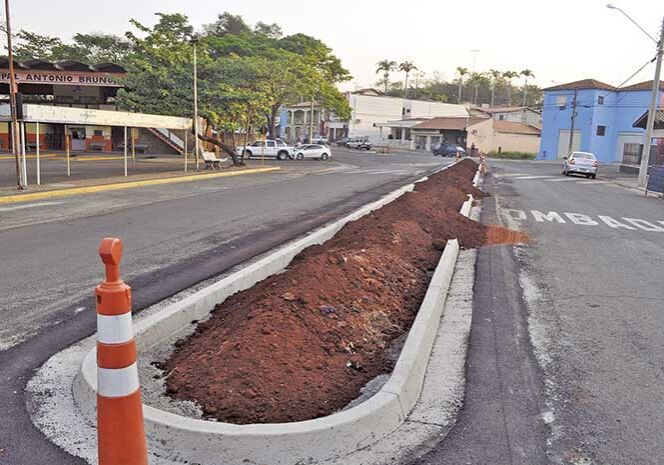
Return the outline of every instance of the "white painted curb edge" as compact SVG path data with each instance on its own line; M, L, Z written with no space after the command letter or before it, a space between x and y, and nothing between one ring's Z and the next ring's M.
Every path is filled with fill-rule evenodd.
M377 394L356 407L326 417L301 422L280 424L234 425L184 417L144 405L145 420L151 453L168 459L214 465L222 456L224 463L264 463L289 465L302 462L311 463L345 455L369 445L386 436L401 425L417 402L459 252L458 240L451 240L446 246L390 379ZM415 184L409 184L339 220L287 245L245 268L137 323L136 338L140 348L149 347L189 326L191 321L204 318L217 303L285 268L295 255L310 245L322 243L332 237L347 223L355 220L413 190ZM88 420L94 422L96 415L96 350L91 350L85 357L74 382L73 391L75 401ZM473 204L471 198L461 207L461 213L467 217Z

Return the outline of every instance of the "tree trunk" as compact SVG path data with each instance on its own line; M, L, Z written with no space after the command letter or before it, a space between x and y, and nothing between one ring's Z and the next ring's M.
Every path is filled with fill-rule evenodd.
M528 78L526 77L525 79L523 95L523 105L525 108L527 101L527 92Z
M490 106L493 107L494 107L495 100L495 96L496 84L495 79L492 86L491 95L491 101Z
M408 95L408 80L409 76L408 73L406 73L405 78L404 95L404 99L407 99Z
M268 118L268 122L269 138L273 140L277 140L277 134L275 134L276 128L276 120L279 109L281 105L277 106L273 106L271 109L271 112Z
M458 96L457 103L461 104L462 93L462 89L463 83L461 79L460 79L458 92Z
M211 136L207 135L209 129L211 125L210 121L206 119L206 128L203 134L198 135L199 139L203 141L208 142L222 149L232 160L234 166L244 166L244 162L240 159L235 150L235 148L222 142L221 140Z
M512 88L511 83L508 83L508 105L512 106L512 101L511 92Z

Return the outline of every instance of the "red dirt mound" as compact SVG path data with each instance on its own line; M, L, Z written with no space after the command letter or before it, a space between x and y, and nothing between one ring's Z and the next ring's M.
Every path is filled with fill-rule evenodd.
M385 350L395 339L409 330L427 289L431 272L436 266L447 239L458 238L462 247L476 247L499 240L499 233L457 213L470 192L479 197L484 195L471 185L478 165L467 160L433 176L427 181L416 185L416 189L377 211L347 225L333 238L321 246L310 247L299 254L284 272L273 276L217 305L210 319L199 325L193 335L177 343L175 353L163 364L168 394L178 399L196 401L206 417L237 424L301 421L327 415L341 409L358 396L361 388L374 377L391 371L393 364Z

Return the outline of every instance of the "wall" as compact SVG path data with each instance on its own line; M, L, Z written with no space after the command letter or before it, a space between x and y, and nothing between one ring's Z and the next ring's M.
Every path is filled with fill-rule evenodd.
M633 127L633 123L648 110L650 98L650 91L632 91L618 92L593 89L594 90L579 90L577 98L577 118L575 124L575 130L581 131L581 143L580 150L593 152L601 162L619 162L623 159L618 144L618 138L620 133L644 136L644 130ZM555 159L558 151L558 135L561 129L570 129L572 108L573 90L545 92L542 127L542 136L538 159ZM567 96L569 103L562 111L556 104L556 98L559 94ZM597 136L597 126L606 126L605 136ZM599 96L604 97L604 102L601 106L598 101ZM664 95L660 92L660 102L662 102Z
M494 140L493 119L487 119L473 125L468 128L468 147L470 147L474 144L476 148L482 152L487 153L494 150Z
M538 153L540 146L540 137L536 135L519 134L496 132L493 126L493 119L487 119L468 128L468 149L474 144L477 149L485 153L497 151L499 146L504 151L510 151L532 153Z
M498 147L501 147L503 152L522 152L535 154L538 153L540 145L540 137L536 135L505 133L497 132L493 139L494 148L492 150L498 151Z
M504 113L494 113L494 119L498 120L514 122L520 122L531 125L537 126L539 127L541 123L541 115L536 112L527 109L520 111L516 112Z

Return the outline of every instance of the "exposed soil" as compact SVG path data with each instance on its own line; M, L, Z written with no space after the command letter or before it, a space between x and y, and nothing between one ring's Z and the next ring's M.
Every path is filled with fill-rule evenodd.
M177 399L195 401L200 405L206 418L237 424L301 421L327 415L341 409L358 396L361 388L370 380L393 369L393 363L385 350L393 340L409 330L427 289L430 278L448 239L458 238L463 248L478 247L486 243L523 242L523 235L497 227L486 227L457 213L470 192L478 198L485 195L471 185L477 166L468 159L416 185L416 189L377 211L347 225L333 238L321 246L310 247L299 254L284 272L273 276L217 305L210 319L198 325L196 333L177 343L173 356L160 366L165 370L167 393Z

